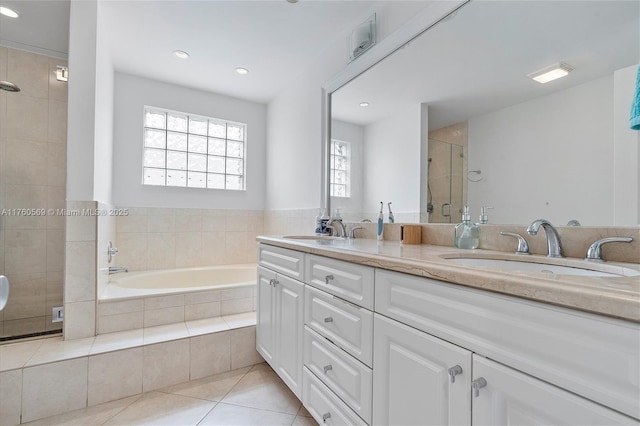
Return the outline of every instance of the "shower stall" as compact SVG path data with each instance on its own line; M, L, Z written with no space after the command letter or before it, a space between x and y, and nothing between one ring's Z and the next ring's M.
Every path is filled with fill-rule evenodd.
M0 275L6 276L10 284L9 296L5 307L0 312L0 343L22 338L61 332L62 322L53 322L52 309L63 305L64 253L64 217L56 215L56 210L65 208L66 163L67 82L57 80L56 73L58 66L67 66L66 61L42 55L0 46Z

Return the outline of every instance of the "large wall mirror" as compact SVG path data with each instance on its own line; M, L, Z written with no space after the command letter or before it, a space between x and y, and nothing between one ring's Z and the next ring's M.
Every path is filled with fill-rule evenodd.
M459 222L461 206L468 204L476 221L482 206L490 206L490 223L524 224L542 216L560 226L574 219L586 226L633 226L638 224L638 195L639 132L630 131L628 123L640 53L640 2L634 1L473 1L468 3L361 74L330 94L330 128L331 152L326 160L332 196L327 196L332 213L338 208L347 221L375 220L381 202L391 202L397 222ZM567 76L541 85L527 76L558 63L568 64L572 69Z

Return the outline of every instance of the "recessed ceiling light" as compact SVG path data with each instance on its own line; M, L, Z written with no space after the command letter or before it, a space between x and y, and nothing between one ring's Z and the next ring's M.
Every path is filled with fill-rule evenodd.
M18 13L11 9L6 7L0 6L0 14L11 18L17 18L19 17Z
M186 52L181 50L175 50L173 53L176 57L181 59L185 59L189 58L190 55Z
M247 75L249 72L249 70L245 68L241 67L236 67L238 68L235 68L236 73L242 75Z
M527 75L531 78L539 83L543 84L554 80L568 75L574 68L569 65L565 63L557 63L536 72Z
M369 103L367 102L362 102L358 105L361 107L368 107L369 105Z
M287 2L292 3L296 3L299 1L297 0L287 0Z

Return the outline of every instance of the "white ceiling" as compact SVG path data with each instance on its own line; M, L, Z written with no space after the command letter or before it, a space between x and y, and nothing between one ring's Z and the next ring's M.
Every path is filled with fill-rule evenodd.
M183 0L175 1L157 0L100 0L98 12L101 33L106 36L115 70L197 89L219 93L263 103L268 102L294 78L309 67L321 52L343 38L345 43L340 43L346 62L347 52L346 36L357 24L366 19L376 5L377 1L363 1L302 0L294 4L281 0ZM20 19L0 18L0 44L64 58L68 50L69 0L0 0L1 4L20 12ZM176 49L188 52L191 57L180 61L171 54ZM240 76L233 71L237 67L245 67L251 71L247 76Z
M640 52L640 2L636 1L474 1L460 9L455 16L437 25L336 92L332 98L333 118L361 125L366 125L405 110L408 105L429 104L429 129L436 129L485 113L576 85L610 74L615 70L638 63ZM564 78L542 85L528 78L528 74L562 61L572 65L576 69ZM361 101L370 102L367 108L358 107Z

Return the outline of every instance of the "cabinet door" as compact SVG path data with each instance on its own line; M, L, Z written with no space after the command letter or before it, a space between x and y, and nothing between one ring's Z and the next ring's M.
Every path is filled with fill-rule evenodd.
M471 425L471 394L470 389L471 367L471 352L459 347L379 315L375 313L374 320L373 415L373 423L377 425ZM453 367L458 374L451 377L448 371Z
M303 308L304 285L300 282L278 274L274 288L277 300L275 313L277 358L275 369L278 374L294 393L300 398L302 385L303 345L303 329L304 325Z
M256 325L256 349L265 360L274 368L275 332L274 316L275 308L275 301L273 283L276 278L276 273L259 266L257 268L257 283L258 287L257 296Z
M483 379L482 386L472 398L474 425L557 425L564 424L597 425L637 424L637 421L569 392L513 369L474 354L473 359L473 381Z

